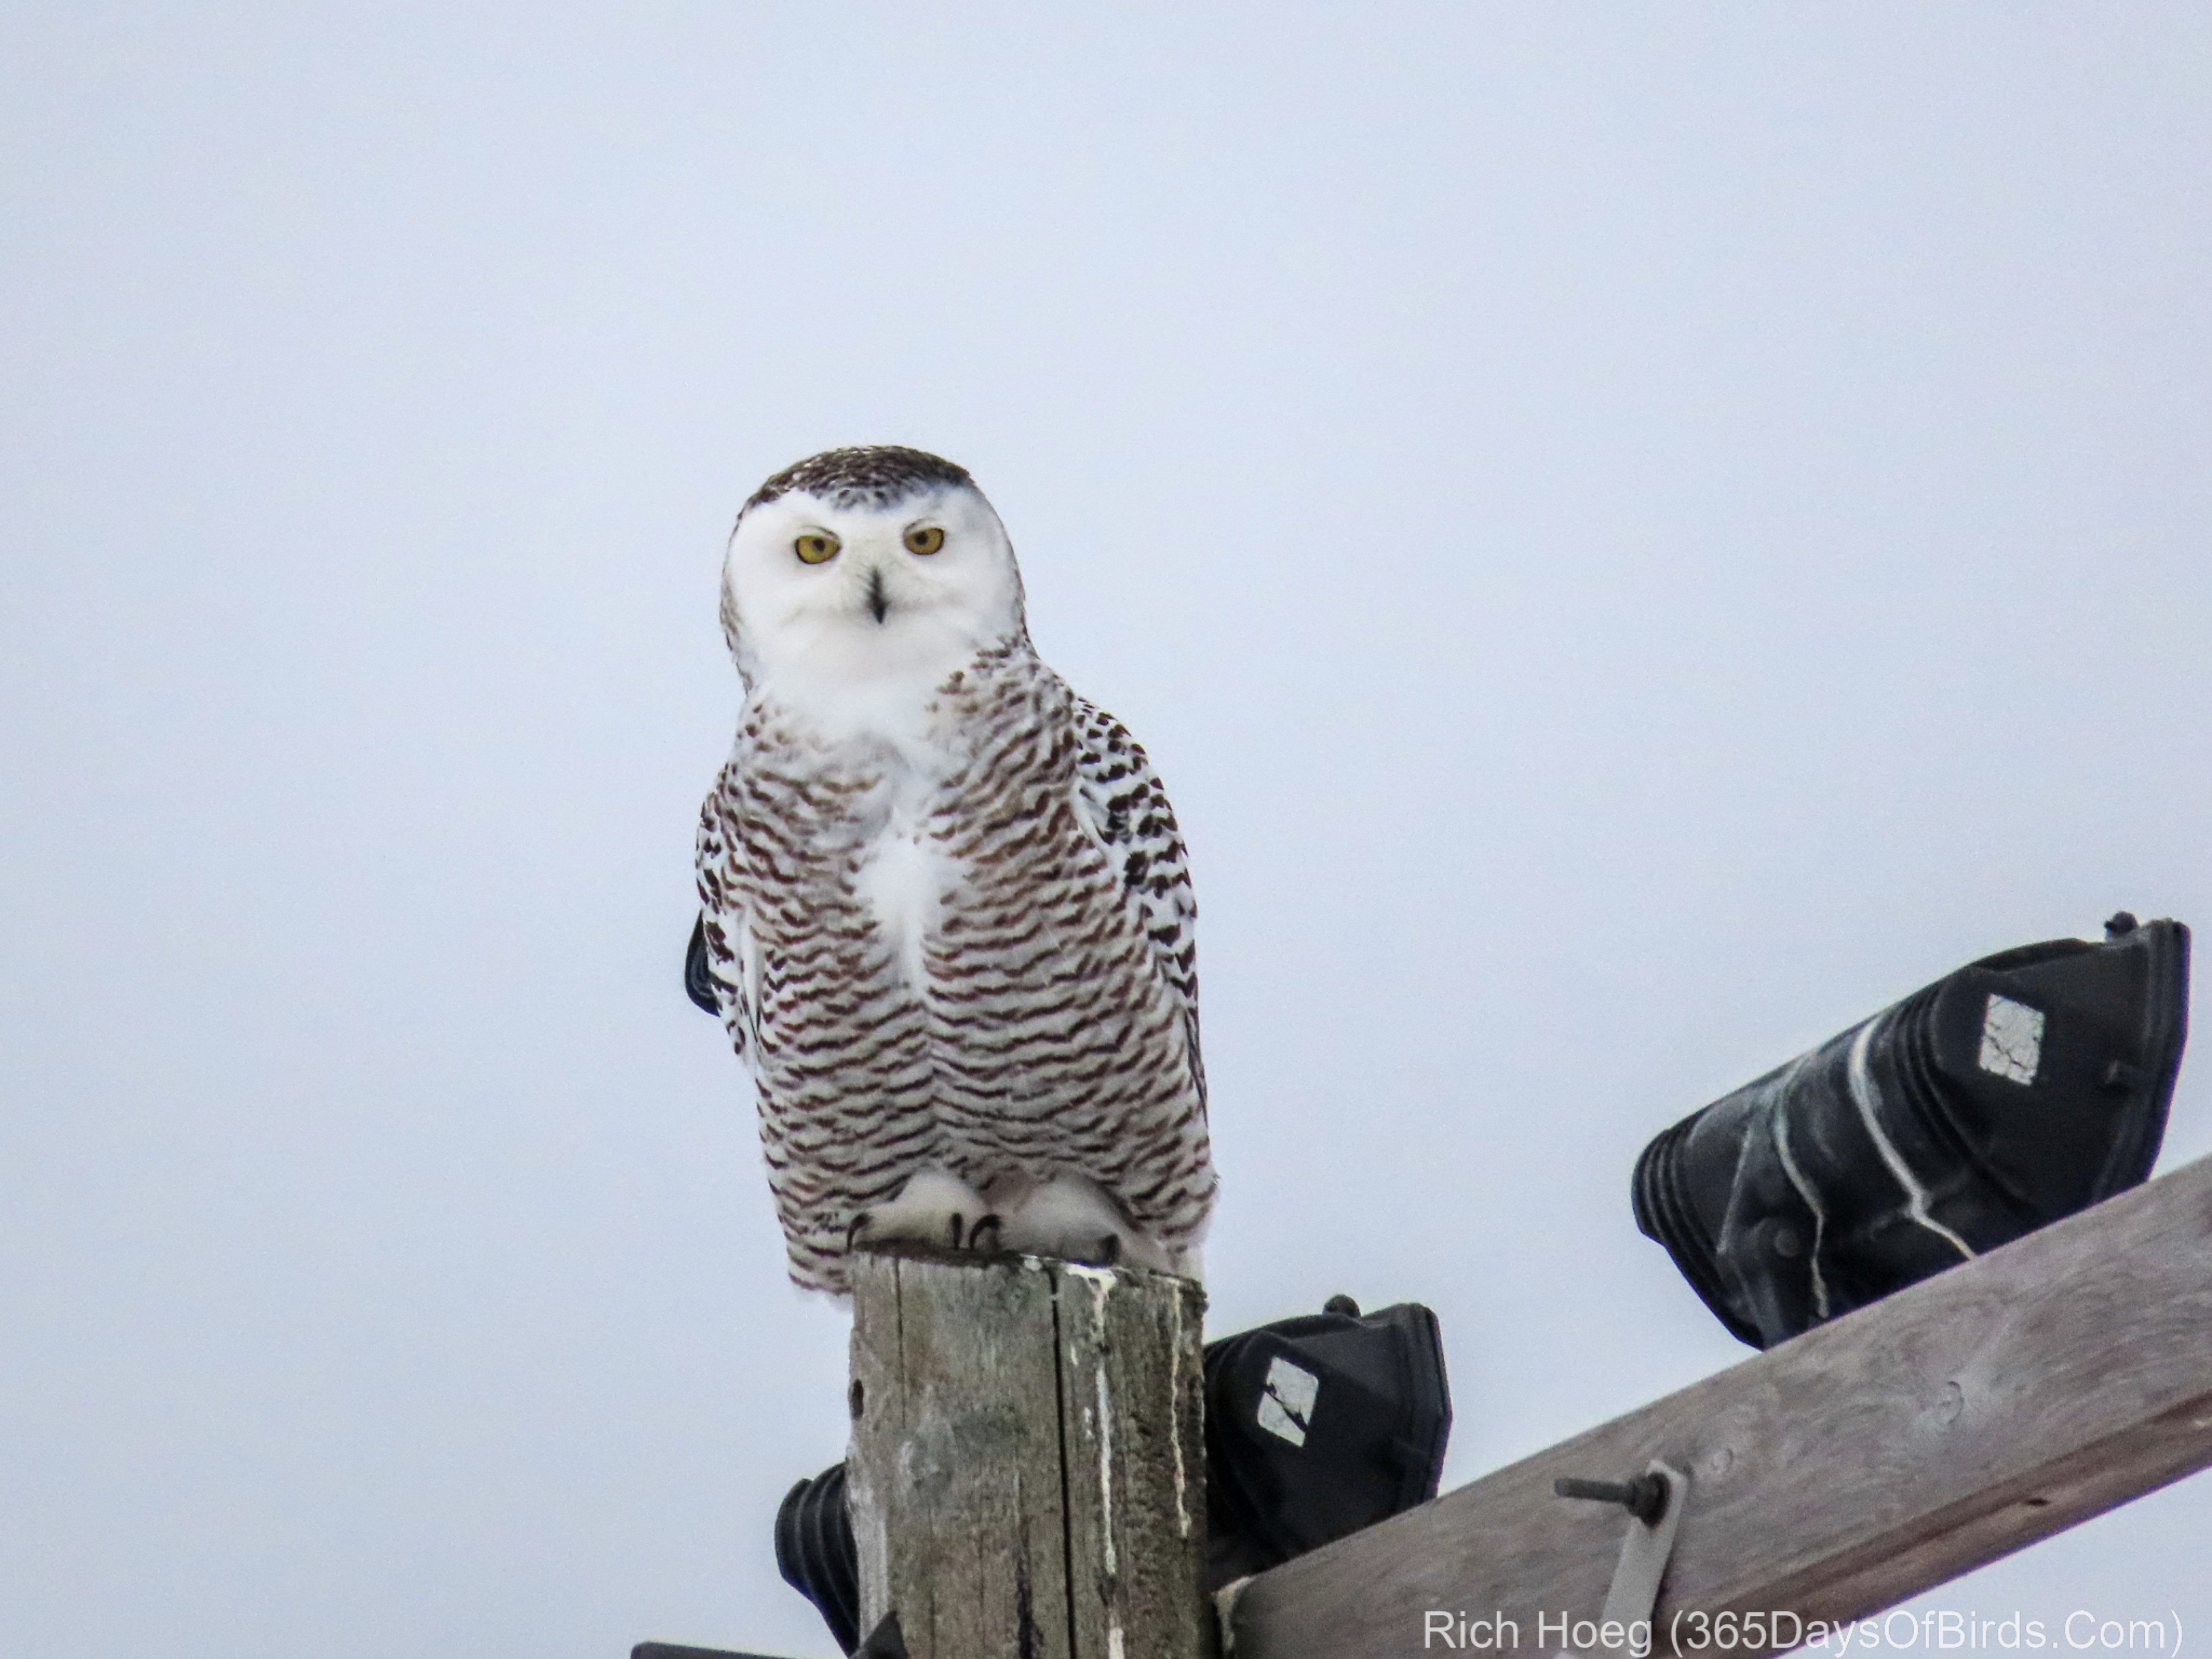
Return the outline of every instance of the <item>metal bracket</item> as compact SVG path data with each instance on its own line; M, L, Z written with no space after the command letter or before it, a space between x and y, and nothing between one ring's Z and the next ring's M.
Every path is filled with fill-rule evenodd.
M1601 1618L1601 1624L1617 1620L1625 1626L1650 1620L1655 1612L1659 1588L1668 1562L1688 1498L1689 1477L1656 1459L1647 1466L1646 1474L1665 1480L1668 1491L1664 1509L1654 1522L1632 1518Z
M1625 1631L1653 1618L1660 1588L1690 1492L1688 1475L1655 1458L1637 1481L1607 1484L1572 1478L1554 1483L1559 1495L1621 1504L1630 1510L1629 1527L1599 1620L1600 1627L1614 1623Z

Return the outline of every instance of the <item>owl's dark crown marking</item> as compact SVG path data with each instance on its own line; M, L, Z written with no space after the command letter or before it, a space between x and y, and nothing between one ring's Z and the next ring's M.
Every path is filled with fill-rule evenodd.
M831 449L805 459L769 477L744 504L748 509L794 491L806 492L838 507L887 506L931 486L973 485L968 471L936 455L901 446L866 446Z

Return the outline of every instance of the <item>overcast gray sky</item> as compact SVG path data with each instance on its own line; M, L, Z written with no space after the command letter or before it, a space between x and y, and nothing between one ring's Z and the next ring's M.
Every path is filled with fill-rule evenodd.
M714 622L718 556L738 503L773 468L836 442L904 441L971 466L1015 536L1043 654L1152 749L1193 848L1221 1205L1208 1256L1216 1331L1315 1308L1332 1291L1436 1307L1449 1350L1456 1484L1742 1357L1630 1218L1627 1171L1654 1131L1972 957L2136 912L2210 922L2212 15L2200 5L172 6L75 3L0 9L0 1652L381 1659L404 1652L611 1659L646 1636L821 1656L830 1642L769 1559L775 1500L842 1451L843 1315L787 1287L740 1073L680 989L695 809L727 745L738 691ZM2181 1618L2212 1641L2212 1485L2199 1478L1932 1595L1936 1607ZM2185 1067L2163 1166L2212 1151L2212 1083Z

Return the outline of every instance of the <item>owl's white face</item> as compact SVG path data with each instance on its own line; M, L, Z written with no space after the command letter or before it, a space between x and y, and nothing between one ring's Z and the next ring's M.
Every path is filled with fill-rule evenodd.
M802 703L839 690L927 692L985 647L1022 632L1022 585L1009 539L994 511L973 485L932 483L884 504L843 505L799 489L746 507L733 533L724 563L723 612L732 652L749 685L771 687Z

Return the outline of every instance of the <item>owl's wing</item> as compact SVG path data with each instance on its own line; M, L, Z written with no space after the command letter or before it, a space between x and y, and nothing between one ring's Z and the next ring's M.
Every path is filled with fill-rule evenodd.
M685 989L694 1004L722 1018L741 1060L750 1065L757 1037L755 1021L757 964L749 926L738 895L734 863L741 853L740 838L729 833L726 816L730 780L727 769L702 805L696 841L696 866L701 908L687 948L684 973Z
M1124 898L1147 935L1155 967L1182 1006L1192 1070L1203 1102L1204 1078L1199 1048L1194 938L1195 908L1185 848L1167 794L1142 747L1115 719L1078 696L1073 702L1079 739L1076 762L1078 804L1119 875Z

